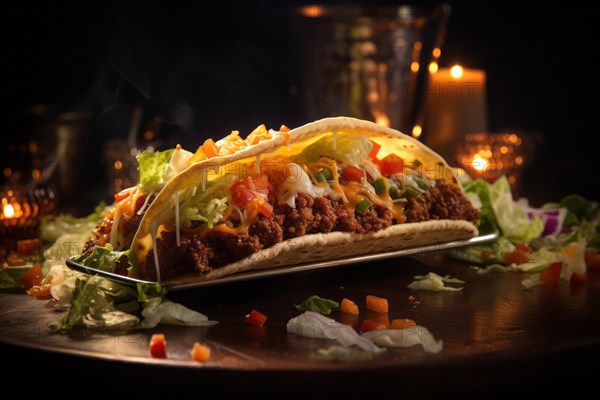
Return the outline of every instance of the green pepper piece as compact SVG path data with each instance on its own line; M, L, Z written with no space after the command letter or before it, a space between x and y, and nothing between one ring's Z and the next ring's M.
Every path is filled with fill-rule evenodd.
M318 182L327 183L327 181L332 180L333 176L332 172L328 169L320 169L315 175L315 177Z
M383 194L387 190L387 186L384 178L380 177L371 184L374 188L377 195L379 195Z
M392 199L396 199L400 198L401 193L399 188L398 186L394 184L390 184L389 192L390 196Z
M411 197L421 195L422 193L415 188L411 187L412 186L407 186L402 192L400 195L400 197Z
M367 197L363 197L363 199L356 204L355 210L357 213L362 214L364 215L369 207L372 203Z

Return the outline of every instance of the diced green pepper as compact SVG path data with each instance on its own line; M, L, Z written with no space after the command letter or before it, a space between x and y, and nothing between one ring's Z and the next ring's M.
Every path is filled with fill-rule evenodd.
M410 186L406 186L402 192L399 197L410 197L417 196L421 194L421 192L415 188L414 188Z
M412 163L413 167L417 168L422 165L422 162L420 160L416 159L414 159Z
M374 188L377 195L380 195L384 193L387 189L386 180L382 177L380 177L371 184Z
M401 191L400 190L398 186L394 184L390 184L389 192L390 196L392 199L396 199L400 198Z
M318 182L327 183L327 181L332 180L333 176L332 172L328 169L320 169L315 175L315 177Z
M355 211L360 214L365 214L367 210L372 203L367 197L363 197L363 199L357 203L356 208L355 206Z

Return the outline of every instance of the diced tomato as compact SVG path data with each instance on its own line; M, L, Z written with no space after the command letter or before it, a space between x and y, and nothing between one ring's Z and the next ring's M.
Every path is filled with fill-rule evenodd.
M289 132L291 129L285 125L283 123L279 129L280 132Z
M388 311L388 301L387 299L371 295L366 296L366 301L367 309L374 312L381 313L387 313Z
M254 202L256 202L259 213L260 213L266 217L269 217L273 212L273 206L265 199L261 197L254 199Z
M516 250L520 251L529 255L533 253L534 252L533 248L530 247L528 243L523 242L515 245Z
M585 252L585 262L588 269L588 270L600 272L600 253L597 253L593 251L587 250Z
M389 320L388 320L384 318L376 318L378 319L372 318L374 319L365 319L362 324L360 329L360 333L362 333L374 330L384 329L388 329L389 327Z
M373 146L371 152L369 153L369 157L374 160L376 160L376 157L378 153L381 148L381 145L377 143L372 140L369 141L373 144Z
M490 259L491 257L491 253L487 250L482 250L480 256L481 260L486 261Z
M572 285L582 285L586 283L587 281L587 275L582 273L574 272L573 272L569 280Z
M551 287L557 286L559 281L561 270L563 265L562 262L557 262L552 264L540 273L540 282L546 286Z
M253 309L247 317L246 320L247 323L255 326L262 327L263 327L266 320L267 320L267 316L258 311L257 311Z
M518 265L529 262L530 258L529 256L533 253L533 249L526 243L520 243L515 246L515 250L504 254L503 258L507 266L508 265L514 264Z
M29 289L28 294L34 297L41 298L45 298L49 296L50 296L51 292L50 293L51 286L52 285L48 283L48 284L37 285L32 287L33 288Z
M411 328L416 326L416 322L414 320L410 319L394 319L391 324L390 328L393 329L406 329Z
M395 154L389 154L389 155L378 161L377 162L383 175L389 175L397 173L402 172L404 168L404 160Z
M153 358L167 358L166 349L166 339L164 334L160 333L158 334L153 334L150 341L149 347L150 353Z
M39 263L36 263L27 271L22 275L21 280L21 287L25 289L31 289L32 287L40 285L42 281L43 277L41 266Z
M204 143L200 148L207 158L217 157L219 153L219 149L216 144L213 140L209 138Z
M125 199L129 197L131 193L131 189L129 188L128 188L114 195L116 202L120 202Z
M357 315L359 314L359 310L358 307L355 302L346 298L343 298L341 304L341 312L344 313L350 314Z
M365 171L359 168L349 165L342 172L342 180L345 182L355 182L362 183L365 176Z
M192 360L203 363L208 361L210 359L211 351L210 347L209 347L198 342L195 342L195 343L192 349L191 354Z
M252 202L259 212L265 216L270 216L273 211L273 206L264 198L275 191L267 176L259 174L255 174L240 180L234 183L231 188L232 198L235 204L240 207L248 207Z

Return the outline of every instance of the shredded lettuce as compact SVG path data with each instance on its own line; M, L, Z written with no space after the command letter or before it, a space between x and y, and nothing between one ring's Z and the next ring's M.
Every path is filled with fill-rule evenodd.
M305 311L304 313L288 321L287 326L287 332L306 337L317 339L325 339L334 340L344 347L348 347L355 345L364 350L376 353L384 351L384 349L378 347L371 341L359 335L352 327L340 323L315 312L309 311Z
M450 254L454 257L461 260L474 263L483 264L493 264L504 263L504 254L515 250L514 244L504 237L500 237L493 242L456 248L450 250Z
M174 149L170 149L165 151L159 151L155 152L145 151L141 153L137 156L139 180L139 185L142 190L147 193L153 191L160 190L165 183L171 178L174 173L171 167L170 162Z
M544 229L543 221L537 215L530 219L527 213L527 207L516 202L513 199L510 186L506 177L502 176L493 183L489 185L489 194L491 203L499 226L504 236L513 242L530 242L531 240L540 236Z
M21 279L24 274L31 268L31 264L26 266L19 266L0 268L0 289L21 288Z
M193 221L206 222L209 228L223 221L225 212L229 205L229 189L235 179L235 175L228 175L218 180L206 183L203 191L201 186L192 187L184 192L180 197L180 221L181 225L187 228L191 227Z
M446 286L445 283L460 284L464 284L465 281L455 278L450 278L448 275L443 277L430 271L427 275L421 276L414 276L415 281L409 284L407 287L413 290L440 291L459 291L463 289L462 287L457 288L453 287Z
M217 323L209 320L205 315L165 299L166 290L158 284L149 284L139 283L136 289L131 288L98 276L93 276L66 269L64 273L67 279L51 288L51 293L59 308L68 310L61 319L50 324L50 329L66 332L78 326L94 329L144 329L154 327L160 323L194 326L210 326Z
M134 267L136 263L134 255L131 250L121 251L114 251L112 246L109 242L105 247L99 246L94 247L92 253L88 255L84 254L79 255L72 258L73 261L91 268L113 273L119 261L126 261L128 264L128 270Z
M338 160L344 163L357 166L363 161L367 159L372 149L373 145L369 139L361 135L343 134L336 134L335 141L335 149L334 146L334 134L328 134L305 148L299 156L300 159L309 163L315 162L323 156Z
M88 237L91 235L91 231L95 228L97 224L104 216L106 208L106 204L102 202L97 205L92 213L84 217L79 218L69 214L62 214L57 216L53 215L44 216L40 223L40 232L42 240L50 243L54 243L62 236L66 234L76 234Z
M369 331L361 335L370 340L379 346L396 348L401 347L411 347L415 345L421 345L424 351L428 353L440 353L443 349L443 341L435 339L432 333L426 328L422 326L414 326L414 327L403 329L386 329Z
M478 207L480 211L480 217L478 226L478 230L483 234L491 233L498 230L498 224L492 203L490 197L489 184L484 179L480 178L473 181L469 181L464 184L464 188L467 195L471 195L474 194L478 196L480 207Z
M339 308L339 303L335 301L328 299L320 297L317 295L312 295L300 304L293 306L299 311L311 311L320 313L324 315L329 315L332 310Z

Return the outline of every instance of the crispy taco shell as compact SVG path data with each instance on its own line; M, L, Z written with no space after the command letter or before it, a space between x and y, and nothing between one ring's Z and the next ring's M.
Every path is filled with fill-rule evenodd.
M149 207L140 223L131 248L140 265L140 275L144 277L155 276L145 261L153 249L151 233L155 234L159 226L175 218L175 204L178 199L177 195L192 186L206 184L229 173L237 173L256 167L257 158L267 154L287 156L298 154L307 146L328 134L350 133L363 135L381 144L380 157L393 153L406 160L419 160L422 169L430 177L444 180L464 193L452 170L442 157L418 141L400 132L371 122L345 117L323 119L310 123L249 147L234 154L212 158L193 164L173 178L161 191ZM243 271L353 256L414 247L470 238L479 235L476 227L472 222L461 220L430 220L421 222L396 224L379 231L364 234L337 232L310 234L286 240L254 253L243 259L220 267L194 278L198 281L211 280Z

